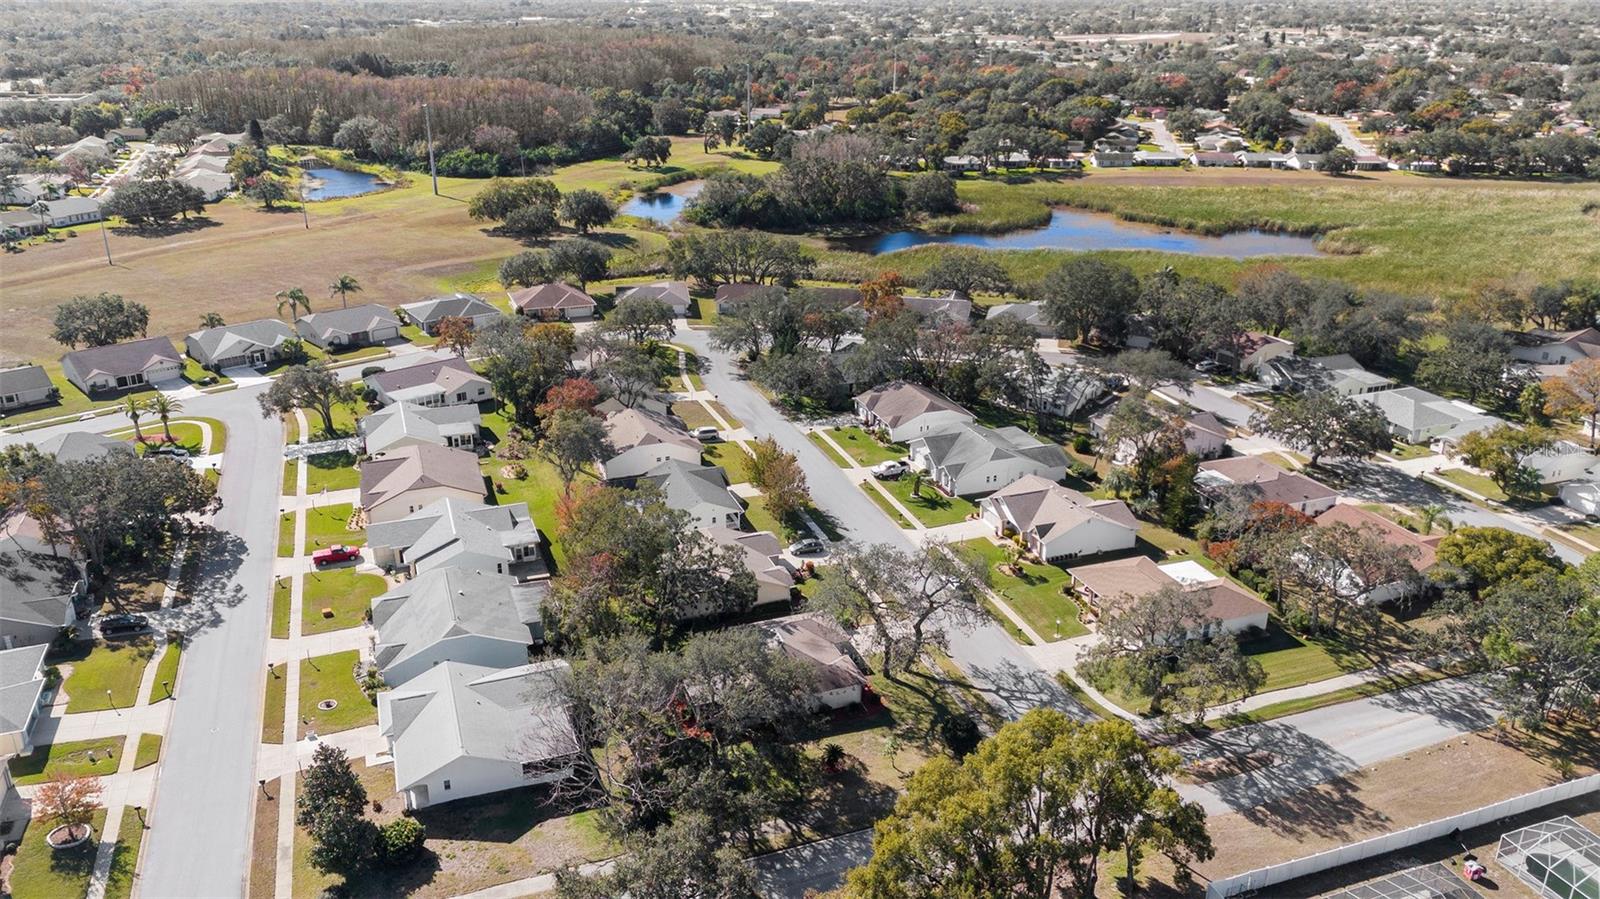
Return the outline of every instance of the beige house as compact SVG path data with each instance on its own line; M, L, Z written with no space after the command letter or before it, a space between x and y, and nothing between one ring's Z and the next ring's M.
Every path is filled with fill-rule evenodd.
M485 497L485 480L474 453L431 444L402 447L381 457L370 458L360 463L360 505L369 523L391 522L406 517L439 500L452 499L477 504Z

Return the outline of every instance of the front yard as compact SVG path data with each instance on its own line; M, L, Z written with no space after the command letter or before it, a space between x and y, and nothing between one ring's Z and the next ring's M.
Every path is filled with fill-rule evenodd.
M309 554L325 547L337 544L361 545L365 540L365 529L349 529L348 523L354 511L353 504L341 503L306 510L305 552Z
M45 841L51 826L43 821L33 822L28 828L16 853L10 876L10 895L16 899L58 899L85 895L87 891L106 814L104 809L95 810L91 824L96 838L70 849L52 850Z
M927 481L923 481L916 496L912 492L914 479L908 474L896 480L876 481L881 486L904 506L926 527L931 528L961 522L977 513L977 506L967 499L946 495ZM862 484L863 489L870 491L874 488L869 484Z
M380 575L358 572L353 567L323 571L314 571L304 574L302 602L302 635L309 635L359 626L364 622L373 598L385 592L388 583Z
M154 644L149 638L113 643L76 644L66 657L54 660L55 664L72 666L62 687L68 698L67 712L71 713L129 708L135 703L143 673L154 654Z
M355 488L360 484L360 471L354 467L356 459L352 453L342 451L314 455L306 457L306 463L308 467L306 491L308 495L318 493L325 490L332 491Z
M1088 630L1079 619L1080 608L1074 600L1062 592L1071 582L1064 568L1053 564L1020 563L1021 577L1015 577L1000 571L998 566L1006 562L1004 548L986 539L978 538L961 544L974 550L988 563L993 589L1045 640L1066 639L1087 634Z
M827 435L853 459L857 466L869 467L880 462L905 458L908 452L905 447L897 444L885 445L878 442L876 438L860 427L853 426L825 428Z
M44 783L58 772L73 776L105 776L117 773L126 737L118 736L37 746L31 754L13 757L9 762L10 772L17 786Z
M723 467L731 485L750 482L750 454L738 443L717 442L705 445L702 451L704 464Z
M338 732L377 723L377 706L367 698L356 678L356 666L359 659L359 651L350 650L300 660L299 710L300 720L298 738L304 738L307 732L314 730L320 735ZM324 701L336 703L330 710L317 707Z

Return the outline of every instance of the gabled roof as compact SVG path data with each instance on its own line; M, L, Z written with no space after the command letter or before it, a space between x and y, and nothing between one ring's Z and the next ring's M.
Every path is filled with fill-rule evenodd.
M1068 463L1065 452L1059 445L1044 442L1019 428L1013 427L994 429L974 424L964 424L946 431L916 438L927 447L929 457L936 466L945 469L953 478L970 467L977 467L998 461L1022 457L1043 465L1065 467Z
M744 562L758 581L789 589L794 585L793 573L781 556L782 548L776 536L769 532L743 532L720 525L703 529L704 533L721 545L740 549L744 554Z
M1220 577L1197 581L1176 577L1145 555L1130 558L1070 568L1068 573L1103 601L1124 598L1137 599L1176 585L1186 592L1201 596L1207 604L1207 616L1220 621L1234 620L1268 610L1266 604L1253 594L1227 578Z
M396 786L407 789L450 763L463 758L512 763L555 761L582 750L566 707L564 686L571 669L566 660L550 660L503 670L454 662L443 662L393 690L379 693L379 727L394 749Z
M755 625L768 642L792 658L807 665L815 673L818 691L824 692L867 683L866 678L850 651L849 636L835 623L815 614L801 614L763 621Z
M762 291L774 289L768 285L743 283L726 283L718 286L715 295L715 300L719 306L743 302Z
M206 358L217 359L241 355L258 348L275 349L286 341L298 339L298 335L287 323L274 319L262 319L203 330L189 334L186 339L191 348L198 347Z
M539 622L522 620L522 611L512 597L519 583L515 577L493 573L469 572L455 567L430 570L372 600L372 622L378 634L374 658L382 669L401 663L447 638L472 636L529 646L535 641L530 626Z
M358 423L369 454L379 454L403 440L410 438L446 446L450 437L471 437L477 434L482 419L477 405L468 404L434 407L426 407L402 400L363 417Z
M421 323L432 323L447 317L462 317L470 319L480 315L498 314L498 309L475 295L466 293L457 293L452 295L435 297L399 306L412 319Z
M309 314L298 319L295 324L304 331L323 338L336 334L350 335L390 326L398 328L402 325L396 315L389 308L376 304L365 304Z
M484 491L484 480L474 453L430 444L423 444L398 449L381 458L371 458L360 463L360 500L362 508L370 509L412 490L434 487L452 488L481 497Z
M572 308L593 308L596 304L592 297L575 287L564 283L555 282L536 285L511 292L508 295L513 305L520 310L554 310Z
M896 427L929 412L948 411L960 413L970 419L973 415L962 406L933 389L906 381L896 380L864 392L855 398L858 404L891 427Z
M1437 557L1436 547L1443 538L1439 535L1420 535L1384 517L1351 504L1337 504L1316 517L1315 522L1318 526L1330 526L1336 523L1342 523L1357 529L1370 529L1376 531L1386 544L1410 546L1417 548L1417 553L1410 562L1417 571L1424 571L1433 565Z
M1122 500L1096 500L1037 475L1031 474L1020 478L990 495L984 503L1003 503L1013 522L1023 531L1033 531L1043 540L1067 531L1086 521L1099 519L1137 532L1139 524L1128 506Z
M669 444L685 448L692 448L698 455L702 444L673 420L663 416L631 408L625 408L607 415L604 425L615 456L639 446L657 444Z
M1295 504L1338 497L1337 492L1302 474L1286 471L1257 456L1239 456L1202 462L1199 466L1202 481L1208 473L1213 480L1248 488L1261 501Z
M686 305L690 300L689 285L682 281L660 281L637 286L618 289L616 297L618 302L625 300L658 300L672 306Z
M445 359L372 374L365 379L367 384L380 392L388 394L419 387L432 386L445 393L451 393L469 385L488 384L488 380L478 373L462 357L452 356Z
M47 373L42 366L35 364L27 364L0 369L0 393L18 393L49 388L53 386Z
M83 577L78 565L66 555L54 556L33 551L8 539L0 538L0 624L0 636L7 633L6 621L59 628L71 621L73 596Z
M23 733L38 706L45 682L42 672L44 657L49 644L29 646L0 651L0 736Z
M1218 420L1214 414L1208 411L1204 411L1185 416L1184 420L1186 427L1195 431L1214 435L1226 439L1229 433L1227 427Z
M448 497L429 504L404 519L370 525L367 534L369 544L375 547L390 547L404 550L406 560L409 564L451 558L464 552L511 562L514 556L509 547L535 545L540 542L539 532L525 502L492 506Z
M85 381L92 380L94 375L123 376L141 373L151 366L160 362L182 365L182 359L168 337L160 336L104 346L88 348L67 353L61 357L62 366L69 374L76 373Z
M668 507L686 511L704 504L716 506L731 512L743 512L743 506L728 489L729 483L725 472L721 467L690 464L673 458L648 471L640 480L657 485L662 491L664 501Z
M52 456L59 462L77 462L102 458L114 453L134 454L134 448L129 442L100 434L80 431L72 431L55 435L38 443L37 447L41 453Z

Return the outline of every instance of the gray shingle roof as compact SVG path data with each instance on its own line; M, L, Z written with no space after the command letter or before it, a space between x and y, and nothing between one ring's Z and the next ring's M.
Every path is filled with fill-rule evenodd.
M734 495L729 492L727 475L720 467L695 465L673 459L656 466L639 480L658 485L662 491L664 500L670 508L688 510L703 504L710 504L734 512L742 512L743 507Z
M368 453L375 454L381 453L405 439L411 438L445 446L449 437L476 436L482 418L477 406L470 404L436 407L426 407L410 402L398 402L370 414L360 420L359 425Z
M102 458L112 453L126 453L130 455L134 452L132 444L125 441L90 432L73 431L59 434L40 442L37 446L40 452L53 457L60 462L76 462Z
M510 293L509 298L516 309L524 311L554 310L572 308L593 308L596 304L593 298L572 285L558 282L552 282L521 289Z
M376 304L365 304L346 308L335 309L310 314L297 319L296 325L304 332L324 339L333 334L352 334L370 331L387 326L398 328L402 325L397 317L389 308Z
M926 445L932 462L955 478L968 467L980 466L1002 459L1024 457L1044 465L1065 467L1068 463L1065 451L1058 445L1041 441L1019 428L1013 427L994 429L968 423L947 431L917 438Z
M367 384L384 393L391 393L425 385L438 385L443 392L454 392L467 383L487 383L487 379L477 373L470 364L460 357L453 356L448 359L423 363L393 370L379 372L365 378Z
M487 302L473 294L458 293L448 296L441 296L403 305L399 307L414 321L427 327L446 317L459 317L472 318L479 315L495 314L499 311Z
M0 370L0 394L20 393L52 387L52 382L41 365L29 364Z
M511 562L514 556L507 547L537 545L541 539L525 502L494 506L467 503L451 497L432 503L407 517L393 522L374 524L368 528L368 540L371 545L403 549L408 563L431 562L442 563L452 557L468 553Z
M471 635L521 645L534 643L529 621L522 620L522 611L512 597L516 578L500 574L471 572L453 567L428 571L372 600L372 621L378 635L374 659L385 670L408 659L447 638Z
M38 705L45 683L40 670L49 644L31 646L0 651L0 735L23 733Z
M257 348L276 349L285 341L298 339L298 335L287 323L274 319L262 319L189 333L186 339L191 352L197 348L205 359L214 360L244 354Z
M855 398L858 404L891 427L895 427L926 413L940 411L952 411L962 413L970 417L971 413L959 404L931 388L909 382L897 380L866 391Z
M94 373L98 372L113 376L123 376L141 373L155 360L162 358L181 365L183 360L168 337L160 336L99 347L88 348L67 353L61 359L64 370L70 374L76 372L85 380Z
M438 486L457 489L481 497L484 490L484 480L475 455L466 451L425 444L401 448L384 457L365 460L360 466L360 499L362 508L368 509L415 489Z

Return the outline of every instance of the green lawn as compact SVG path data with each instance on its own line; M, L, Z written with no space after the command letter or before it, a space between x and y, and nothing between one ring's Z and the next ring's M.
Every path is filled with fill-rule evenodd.
M69 713L131 707L136 701L142 675L154 652L154 644L147 639L103 644L96 644L82 657L71 660L72 669L63 686L69 698L67 709Z
M808 432L806 437L815 445L820 448L828 459L835 464L843 468L849 468L854 467L854 463L841 455L817 432Z
M748 483L750 479L749 465L751 456L738 443L726 442L706 444L702 452L703 462L708 465L719 466L726 471L730 484Z
M1600 546L1600 525L1567 525L1559 529L1576 537L1593 546Z
M128 805L124 809L104 893L105 899L127 899L131 896L143 838L146 828L144 808Z
M1434 473L1437 477L1497 502L1505 502L1510 498L1490 478L1462 469L1444 469Z
M115 773L120 763L125 737L119 736L37 746L30 755L13 757L9 762L10 772L16 784L23 785L43 783L59 772L72 776L107 776Z
M334 433L328 432L320 412L314 409L302 409L310 428L312 441L341 437L353 436L356 432L356 410L348 403L340 403L333 407L331 416L334 424ZM335 358L335 362L352 360L384 352L381 348L367 347Z
M169 643L163 653L157 669L150 699L152 703L174 698L178 689L178 675L182 652L182 643L174 641Z
M861 488L868 498L881 509L890 520L898 527L905 529L910 529L914 527L913 523L909 520L879 491L870 483L862 483Z
M358 626L364 621L372 599L385 591L387 585L383 577L350 569L335 569L327 571L313 571L304 575L302 602L302 635L309 635ZM331 615L325 617L323 609L331 610Z
M1433 451L1427 447L1407 444L1396 441L1388 454L1399 460L1410 460L1434 455Z
M136 753L134 768L136 770L156 763L160 757L163 740L161 734L143 733L140 738Z
M829 437L854 459L858 466L871 466L883 461L903 459L907 454L907 449L899 445L885 445L880 443L869 433L857 426L826 428Z
M289 635L292 599L292 584L290 578L286 576L275 579L274 585L271 614L271 637L278 639L287 639Z
M936 527L956 523L964 520L977 511L976 505L969 500L945 495L930 483L924 481L917 496L912 495L912 478L908 475L895 480L877 482L882 486L912 513L926 527Z
M282 663L271 666L266 682L263 712L262 743L281 744L283 737L286 696L286 681L287 665Z
M92 839L74 848L60 851L52 850L45 841L51 827L43 822L37 822L28 828L16 853L10 878L10 895L15 899L60 899L86 895L98 847L98 839ZM91 825L97 837L104 824L106 813L103 808L95 811Z
M709 413L703 404L696 400L683 400L671 404L671 413L682 420L686 428L691 430L701 427L712 427L721 428L721 424Z
M192 422L182 421L174 421L171 425L172 444L188 451L192 455L202 454L203 430L199 425ZM140 426L147 447L155 447L165 443L165 434L159 422L143 419ZM110 433L108 436L132 441L135 437L135 430L130 427Z
M526 502L534 521L548 542L551 556L558 569L565 561L564 552L556 536L555 506L564 491L561 481L554 467L543 460L532 458L522 461L527 473L523 479L502 478L500 471L509 463L502 459L489 458L480 463L484 474L492 479L494 489L487 502L500 505ZM579 475L582 481L593 480L591 475Z
M314 494L324 490L331 491L355 488L360 485L360 472L355 466L356 460L354 454L347 452L334 452L305 457L308 466L306 494Z
M283 467L283 477L281 495L288 496L297 495L298 487L298 460L285 460Z
M751 527L758 531L769 531L777 535L782 540L790 540L796 536L798 530L785 522L781 522L767 509L764 496L748 498L745 516Z
M365 529L351 530L346 526L355 509L351 503L338 503L306 510L306 534L305 553L309 554L319 549L336 544L361 545L365 539Z
M1036 633L1047 640L1056 639L1058 620L1060 638L1065 639L1085 634L1089 631L1079 620L1079 605L1061 591L1071 582L1065 570L1061 566L1021 563L1022 577L1015 577L1001 572L997 566L1006 562L1003 548L988 540L979 538L961 544L977 551L989 564L992 586L1006 601L1009 606L1026 620Z
M300 718L299 737L303 737L309 729L321 734L328 734L377 723L376 705L367 699L355 677L355 666L359 658L359 651L352 650L300 660L299 707ZM324 700L334 700L338 706L328 711L319 710L318 703Z
M277 555L281 558L289 558L297 555L297 547L295 543L295 520L297 512L285 512L280 515L279 526L279 537L277 547Z
M1324 647L1315 642L1302 640L1284 630L1274 615L1270 620L1267 635L1261 639L1241 644L1242 652L1260 662L1266 674L1266 681L1258 692L1266 692L1300 685L1338 676L1346 671Z

